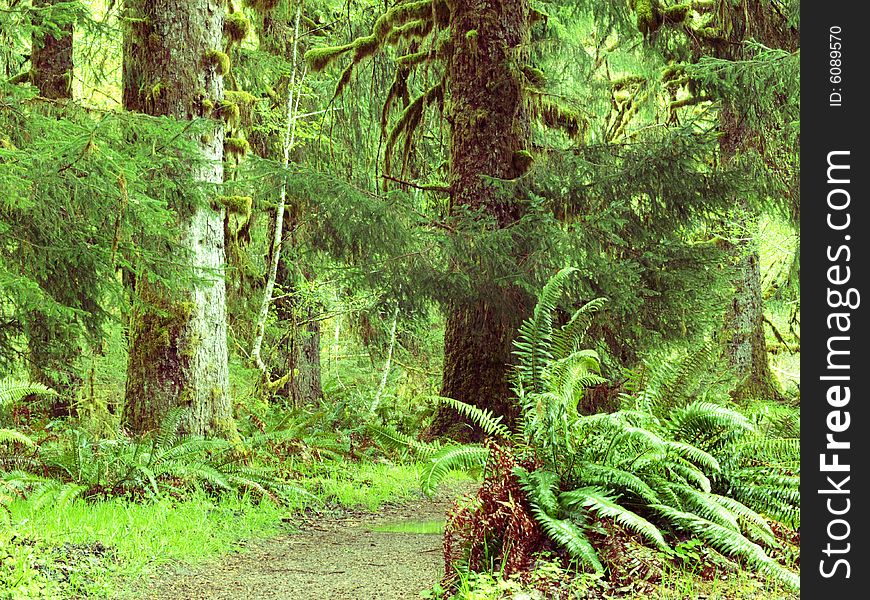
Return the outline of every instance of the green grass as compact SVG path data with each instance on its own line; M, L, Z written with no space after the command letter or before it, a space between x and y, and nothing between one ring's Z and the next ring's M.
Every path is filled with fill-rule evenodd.
M399 502L409 500L419 495L418 467L411 465L397 465L362 463L351 469L340 469L306 478L303 486L327 504L335 504L350 508L363 508L374 512L388 502Z
M443 520L434 520L432 521L412 521L389 523L378 526L372 528L372 531L384 533L399 533L422 534L443 534L445 523Z
M31 500L15 500L9 503L9 524L0 528L0 600L15 600L29 598L114 598L133 581L165 564L196 564L235 550L239 541L274 536L287 527L286 521L306 509L333 505L374 511L388 503L405 501L418 496L417 466L341 462L317 467L318 473L303 478L297 483L313 495L297 497L292 507L280 506L268 501L228 494L216 498L197 492L180 502L164 497L150 502L136 503L121 499L93 502L77 500L63 507L49 503L43 506Z

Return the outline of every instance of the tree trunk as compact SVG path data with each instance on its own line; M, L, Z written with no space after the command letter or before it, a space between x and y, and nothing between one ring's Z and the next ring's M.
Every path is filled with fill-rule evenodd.
M763 319L763 299L762 295L759 251L755 237L758 231L757 218L745 207L740 206L742 228L746 233L739 241L730 245L729 252L736 264L736 276L734 282L734 295L725 316L726 353L731 371L737 376L738 384L731 394L736 400L757 399L782 399L782 394L769 366Z
M736 268L736 275L733 283L734 295L726 311L724 329L727 359L732 373L737 377L737 387L731 392L736 401L753 398L779 400L783 398L769 365L763 319L763 302L761 286L760 260L757 240L758 228L757 209L751 208L745 200L738 200L735 205L739 232L739 242L729 244L729 253ZM723 161L729 161L737 154L750 148L752 144L751 134L741 117L726 103L720 114L721 137L720 146Z
M470 1L453 3L451 22L452 53L447 71L447 118L451 126L450 181L453 207L482 211L494 219L496 227L503 228L515 223L522 215L522 210L505 184L499 185L488 179L511 180L522 174L523 161L519 160L528 149L530 131L528 110L523 94L519 68L524 63L529 35L529 0ZM532 303L516 286L496 284L489 279L476 282L476 296L449 305L445 335L442 395L492 410L510 422L515 411L507 378L508 368L512 361L512 339ZM442 406L429 432L431 436L450 434L469 437L453 411Z
M285 398L291 406L298 407L319 402L323 396L321 381L321 359L320 348L321 334L316 307L298 296L298 288L286 263L282 260L278 273L278 278L285 295L275 301L275 307L278 318L287 328L286 341L281 344L281 373L289 375L286 384L275 392Z
M72 366L80 353L76 323L63 323L42 312L35 312L28 317L27 328L29 373L32 380L53 388L58 394L52 401L50 412L53 417L69 416L72 410L72 401L81 384L82 379ZM59 34L32 35L30 80L42 97L52 100L65 100L71 98L71 82L73 70L73 24L59 26ZM37 26L45 26L44 12L64 0L34 0L34 8L41 9L34 12Z
M186 408L182 429L193 434L228 434L234 429L229 395L224 269L224 210L214 207L209 197L223 180L223 124L211 116L209 108L223 99L222 31L225 3L221 0L127 0L129 23L124 37L123 98L125 109L157 116L170 116L180 120L208 119L210 132L194 137L200 152L186 173L170 173L166 177L192 177L196 185L181 185L171 201L179 216L179 244L194 282L181 298L173 297L164 287L141 278L136 282L139 301L132 316L124 422L132 431L139 433L156 429L167 412L176 407Z
M67 99L71 98L71 85L73 69L73 24L60 25L58 34L46 33L40 37L34 33L32 41L31 66L30 76L31 82L39 91L41 96L52 100ZM53 6L69 0L33 0L35 18L41 20L43 11L50 11Z

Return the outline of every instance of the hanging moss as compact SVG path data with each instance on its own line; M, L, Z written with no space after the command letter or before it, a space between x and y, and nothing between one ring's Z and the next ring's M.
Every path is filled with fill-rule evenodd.
M225 155L232 156L244 156L250 149L250 145L247 139L235 137L227 137L224 141L224 149Z
M529 23L534 24L540 22L546 23L549 15L539 10L534 7L530 6L529 11Z
M391 171L392 155L394 147L400 136L404 135L406 142L402 160L407 159L410 148L410 141L414 131L421 121L424 108L428 105L443 98L444 85L442 81L419 96L407 106L389 135L385 150L385 172L389 175Z
M558 102L545 97L535 108L537 115L544 124L551 128L560 129L564 131L571 137L577 140L581 140L586 128L586 122L577 110Z
M245 4L259 14L265 14L275 9L281 0L245 0Z
M222 100L216 104L215 112L216 116L220 118L229 125L234 126L239 123L240 115L240 110L238 105L230 101Z
M217 200L218 204L224 208L228 214L240 215L245 216L250 215L252 208L252 197L248 196L218 196Z
M660 18L657 4L655 0L634 0L633 7L636 13L636 22L638 30L646 37L650 35L656 31L660 25Z
M338 46L314 48L304 53L304 59L313 71L318 72L324 69L341 56L354 48L354 43Z
M230 59L228 55L221 51L212 49L205 52L203 58L207 65L214 66L220 75L225 76L230 72Z
M239 12L236 12L226 15L223 28L224 36L232 43L239 43L246 37L250 30L250 23L243 13Z
M425 62L429 56L429 52L427 49L422 51L401 56L396 59L396 62L399 67L407 68Z
M422 39L432 31L433 23L431 19L418 19L409 22L399 27L394 28L386 37L386 43L394 44L403 39Z
M512 165L515 171L515 176L518 177L526 173L527 173L534 161L533 155L527 150L519 150L514 152L512 158Z
M419 1L402 4L395 6L379 17L374 26L372 35L380 41L384 41L392 29L410 21L420 19L432 21L433 13L433 5L432 0L417 0Z
M547 81L545 74L542 70L536 68L529 65L522 66L522 73L531 85L541 88L545 86Z
M237 105L242 106L251 106L257 101L257 97L248 92L240 90L226 90L224 94L224 99Z
M688 16L692 8L692 4L680 4L664 8L660 11L663 23L672 24L678 24L684 22Z

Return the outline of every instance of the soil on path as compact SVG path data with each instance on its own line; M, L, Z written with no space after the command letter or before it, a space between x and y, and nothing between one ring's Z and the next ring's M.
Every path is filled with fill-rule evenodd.
M400 506L387 508L376 514L356 513L335 517L311 519L299 533L248 543L246 552L187 571L176 568L174 572L154 577L135 597L140 598L167 600L410 600L420 598L419 593L439 581L443 573L441 534L382 532L378 528L388 525L442 520L453 496L445 494L432 500L424 499Z

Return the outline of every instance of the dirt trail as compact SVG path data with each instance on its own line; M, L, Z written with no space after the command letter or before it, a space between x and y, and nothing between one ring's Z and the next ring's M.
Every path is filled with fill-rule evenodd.
M443 572L440 534L383 532L376 529L385 525L442 520L453 496L446 495L432 500L421 500L401 506L386 509L377 514L360 513L334 518L312 519L299 533L248 543L246 552L191 570L156 576L135 594L136 598L175 600L411 600L419 598L419 592L430 587L439 580Z

